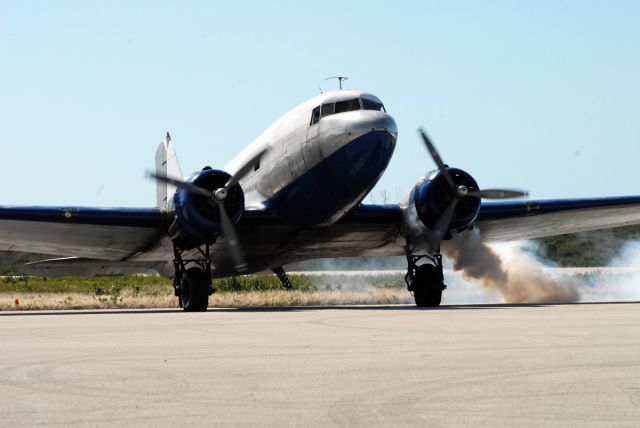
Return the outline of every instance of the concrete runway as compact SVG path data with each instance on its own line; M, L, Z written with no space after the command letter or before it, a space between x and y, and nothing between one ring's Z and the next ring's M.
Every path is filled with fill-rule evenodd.
M0 313L0 426L68 425L97 426L215 426L219 425L296 426L640 426L640 303L544 306L453 306L423 311L410 306L259 310L211 310L206 313L187 314L175 311L77 312L48 314Z

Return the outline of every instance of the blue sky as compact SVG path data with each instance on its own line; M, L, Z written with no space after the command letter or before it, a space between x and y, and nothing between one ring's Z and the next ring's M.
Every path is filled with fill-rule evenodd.
M153 167L155 148L167 129L172 133L184 173L209 165L221 167L279 116L303 100L337 85L322 79L339 73L350 77L346 87L368 89L380 97L399 125L399 140L393 160L373 195L384 189L396 200L434 165L417 139L416 128L425 125L447 163L470 171L483 187L503 186L529 189L533 198L576 197L640 194L639 164L640 158L640 2L537 1L533 2L327 1L322 2L66 1L0 1L0 204L153 206L155 185L143 178L144 171Z

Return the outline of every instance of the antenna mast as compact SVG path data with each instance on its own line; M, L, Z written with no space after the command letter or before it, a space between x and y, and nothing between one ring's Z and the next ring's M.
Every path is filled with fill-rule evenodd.
M348 77L344 76L333 76L325 79L325 80L336 79L339 81L339 89L342 90L342 82L348 80Z

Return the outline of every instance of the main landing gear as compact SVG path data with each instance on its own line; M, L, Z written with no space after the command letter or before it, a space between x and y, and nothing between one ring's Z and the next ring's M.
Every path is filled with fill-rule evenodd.
M408 269L405 279L409 291L412 292L417 306L420 307L436 307L440 305L443 290L447 288L444 282L442 259L439 249L433 256L427 255L407 255ZM419 265L417 263L426 258L426 263Z
M174 244L174 267L175 271L173 284L175 294L179 299L180 306L186 311L206 311L208 304L208 297L214 292L211 280L211 262L209 256L209 246L205 244L204 249L197 246L197 251L202 257L191 259L183 259L182 256L185 250L180 248Z

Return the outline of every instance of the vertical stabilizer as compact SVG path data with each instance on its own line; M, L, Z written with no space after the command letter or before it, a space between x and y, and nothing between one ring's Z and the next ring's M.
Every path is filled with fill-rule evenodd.
M178 163L174 147L169 132L167 132L165 140L160 143L157 149L155 158L156 162L156 174L163 175L174 178L183 179L183 177ZM156 193L157 201L157 207L161 209L165 209L170 198L172 198L176 190L176 187L170 184L165 183L161 181L157 181L157 189Z

